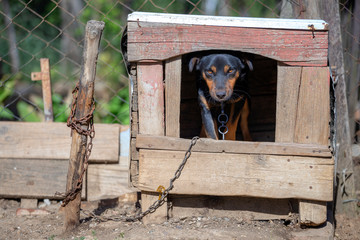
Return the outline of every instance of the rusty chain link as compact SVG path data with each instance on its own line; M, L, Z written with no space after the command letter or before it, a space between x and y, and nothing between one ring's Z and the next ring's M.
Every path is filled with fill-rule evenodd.
M95 215L93 212L82 210L83 213L95 219L103 222L108 221L122 221L133 222L141 219L145 216L156 211L156 209L163 205L165 202L166 197L168 196L170 191L173 189L175 180L179 178L184 167L191 154L192 147L194 146L199 138L198 136L194 137L193 137L190 143L189 147L184 156L183 160L176 171L173 178L170 179L169 187L163 191L161 193L161 198L156 201L145 211L134 216L129 217L123 216L103 217Z
M63 201L61 206L64 207L71 201L75 199L78 193L81 192L82 188L83 179L88 166L88 162L92 149L93 145L92 141L95 136L95 131L93 121L93 113L95 109L94 97L92 100L91 108L89 113L83 117L76 119L75 115L76 109L76 105L78 96L79 88L79 81L72 92L73 96L71 111L67 121L67 126L77 131L79 135L89 136L90 138L85 150L85 155L81 173L75 187L74 187L69 190L64 194L58 193L58 191L55 195L64 197ZM87 129L82 128L82 126L87 126Z

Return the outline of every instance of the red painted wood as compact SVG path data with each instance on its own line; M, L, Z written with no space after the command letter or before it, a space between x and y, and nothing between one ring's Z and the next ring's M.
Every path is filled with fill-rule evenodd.
M262 55L290 65L305 66L327 66L328 31L315 31L313 36L313 31L300 30L265 29L212 26L199 26L133 22L129 22L128 29L128 52L129 61L133 62L145 60L164 60L176 56L196 51L220 49L221 50L235 50Z

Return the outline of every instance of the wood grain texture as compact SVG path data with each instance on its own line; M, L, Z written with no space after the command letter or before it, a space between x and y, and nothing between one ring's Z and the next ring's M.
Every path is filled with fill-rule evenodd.
M275 155L310 156L331 158L331 153L327 146L322 145L310 144L283 143L261 142L225 141L218 141L206 138L200 138L197 142L192 151L194 152L217 153L259 154ZM188 149L191 139L182 139L171 137L166 137L147 135L138 135L136 141L136 147L141 149L164 150L186 151Z
M330 128L329 130L330 114L330 96L329 83L330 79L328 67L304 67L302 71L296 117L295 128L294 142L300 143L317 144L325 145L329 144Z
M42 199L46 198L53 199L61 199L54 194L57 192L65 192L66 182L66 178L68 167L68 161L62 160L50 160L44 159L40 160L26 159L1 159L0 160L0 197L7 198L35 198ZM86 187L84 187L82 195L83 199L86 195L85 194Z
M332 201L333 174L334 166L331 158L298 157L288 156L260 155L215 153L205 153L193 152L184 168L180 178L174 184L173 194L215 195L216 196L246 196L270 198L296 198L309 199L323 201ZM139 178L139 189L146 191L155 191L159 185L168 186L169 180L174 174L184 157L184 151L165 151L140 149Z
M66 123L53 123L9 122L0 122L0 158L7 158L41 159L69 159L70 153L71 138L70 135L71 130L66 125ZM114 163L118 162L119 156L119 133L121 126L116 124L95 124L95 129L96 135L93 141L94 146L90 158L90 162L110 162Z
M167 205L166 203L162 205L156 210L156 211L143 217L142 220L143 224L148 225L148 224L161 223L165 222L167 220L168 212ZM142 212L143 212L149 209L147 208L153 204L153 203L159 199L159 193L149 192L145 191L141 191L141 208Z
M137 65L138 96L139 122L139 133L148 134L160 135L160 136L164 135L164 96L163 73L163 66L161 62L159 63L142 63Z
M278 70L277 90L276 109L276 119L275 142L294 142L295 127L298 101L299 99L299 90L302 67L296 67L286 66L278 64L277 70Z
M321 224L326 222L327 218L327 203L323 201L316 201L302 200L300 201L299 202L299 208L300 218L301 224L309 226L318 226Z
M79 81L79 90L77 94L76 105L75 118L80 119L91 113L94 102L93 96L94 96L95 79L96 73L96 68L99 50L100 42L105 23L99 21L91 20L86 23L83 56L82 60L83 64L81 70L81 77ZM83 175L84 163L86 160L86 151L88 140L86 135L79 134L76 130L72 129L72 138L67 179L66 190L67 192L71 191L77 187L78 181ZM70 230L73 229L80 224L80 207L81 201L79 193L76 193L76 197L70 201L68 203L64 208L65 217L64 225L66 230ZM87 120L86 123L79 124L82 129L85 130L90 126L90 120Z
M182 72L181 74L182 64L181 57L177 57L166 61L165 68L165 100L166 112L165 110L166 116L165 118L166 122L166 136L180 137L180 112L181 90L181 80Z
M44 117L46 122L53 122L53 115L52 98L51 89L50 70L50 66L49 59L47 58L41 58L40 61L41 72L32 72L31 75L31 79L34 81L42 80L42 89L44 108Z
M303 67L302 71L299 90L299 98L296 116L294 142L303 143L329 144L330 128L329 130L330 114L330 84L329 68ZM313 201L304 201L302 198L299 202L299 206L300 224L308 226L318 226L326 222L327 214L326 202Z
M258 29L250 28L228 27L218 26L186 25L159 23L137 22L128 22L128 57L130 62L134 62L144 60L163 60L191 52L216 49L221 50L232 50L252 53L265 56L290 65L303 66L327 66L327 55L328 35L327 31L315 31L315 38L313 38L312 32L307 30Z
M117 164L93 164L89 165L87 174L88 178L87 185L87 200L92 201L102 199L114 198L132 191L128 187L128 173L129 175L128 167L124 167Z

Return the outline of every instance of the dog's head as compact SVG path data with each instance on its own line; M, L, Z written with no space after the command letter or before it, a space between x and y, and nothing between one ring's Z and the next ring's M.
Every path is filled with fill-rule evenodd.
M253 69L252 64L249 60L245 59L241 59L232 55L228 54L212 54L199 58L195 57L190 60L189 65L189 70L191 73L194 69L199 71L202 80L204 80L209 90L210 95L215 101L222 102L229 100L232 96L236 82L244 80L246 75L248 71Z

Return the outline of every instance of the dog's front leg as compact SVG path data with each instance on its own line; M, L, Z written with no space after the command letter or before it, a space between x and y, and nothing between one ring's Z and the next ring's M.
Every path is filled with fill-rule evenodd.
M199 90L198 93L198 98L201 111L202 120L203 124L203 128L205 131L206 136L211 138L214 139L218 140L218 135L217 137L216 129L212 116L210 109L210 107L206 99L202 90Z

